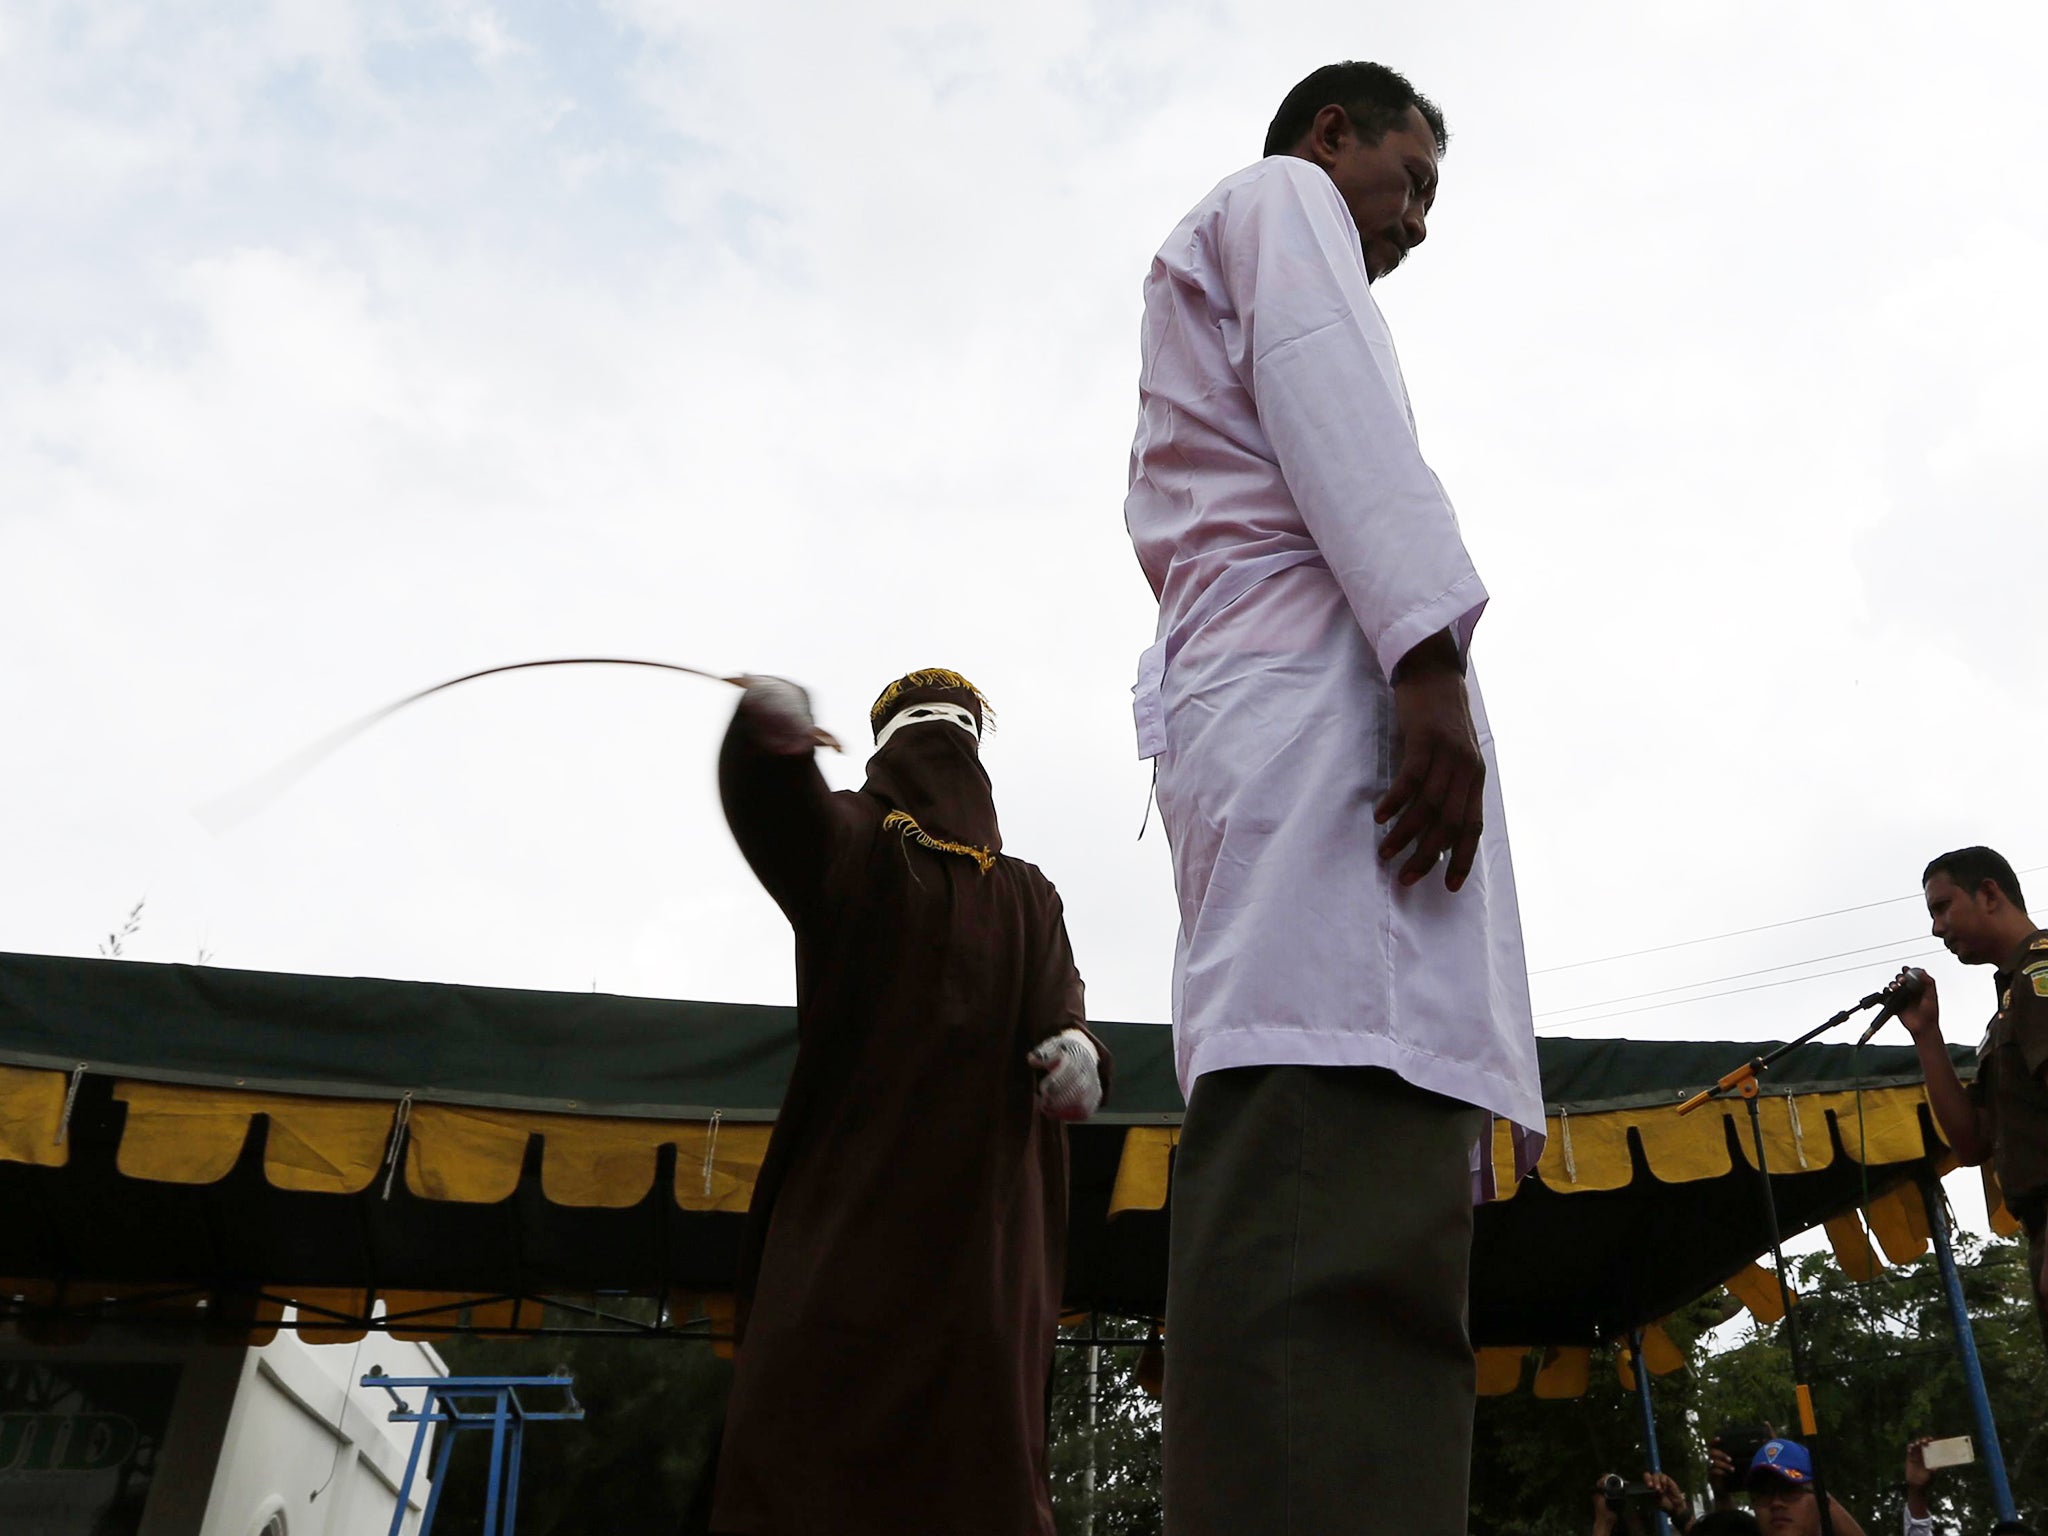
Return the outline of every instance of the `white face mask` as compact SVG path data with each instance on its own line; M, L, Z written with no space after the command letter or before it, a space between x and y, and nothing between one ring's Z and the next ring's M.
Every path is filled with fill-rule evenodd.
M979 740L979 733L972 713L966 707L945 703L918 703L904 708L890 718L876 738L876 751L886 745L898 731L908 726L930 723L952 723Z

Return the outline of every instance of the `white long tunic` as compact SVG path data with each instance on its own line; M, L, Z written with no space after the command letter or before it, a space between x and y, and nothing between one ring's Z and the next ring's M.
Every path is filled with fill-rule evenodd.
M1328 175L1308 160L1276 155L1226 179L1184 219L1156 256L1145 286L1141 403L1125 520L1160 606L1159 641L1142 657L1136 699L1141 755L1158 757L1158 808L1172 847L1181 920L1172 992L1177 1065L1184 1094L1203 1071L1257 1064L1376 1066L1515 1123L1519 1174L1540 1150L1543 1111L1516 898L1492 739L1475 679L1470 702L1486 762L1485 829L1471 879L1453 895L1438 873L1405 890L1377 855L1373 809L1399 766L1389 673L1411 646L1446 627L1466 644L1487 600L1442 487L1421 456L1395 349L1369 289L1357 230Z

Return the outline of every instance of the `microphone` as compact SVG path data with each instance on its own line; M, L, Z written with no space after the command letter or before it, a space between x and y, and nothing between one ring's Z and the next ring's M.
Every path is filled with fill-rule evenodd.
M1887 1022L1918 1001L1924 990L1926 978L1924 972L1917 968L1907 968L1903 979L1892 986L1870 995L1859 1007L1881 1002L1882 1006L1875 1019L1855 1043L1860 1046L1869 1042Z

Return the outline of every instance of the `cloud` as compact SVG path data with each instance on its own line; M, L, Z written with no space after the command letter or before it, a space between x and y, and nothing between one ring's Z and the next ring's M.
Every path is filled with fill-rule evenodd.
M0 643L31 662L0 675L0 704L34 744L8 764L0 833L34 876L0 898L7 946L81 952L147 888L142 954L181 959L204 938L226 964L767 999L790 995L787 930L732 853L708 780L726 700L713 688L628 677L494 679L391 722L224 843L207 842L187 811L373 705L472 666L608 650L800 676L849 737L879 682L912 665L957 665L995 694L1007 727L990 751L1010 843L1061 884L1098 1012L1163 1018L1174 914L1160 833L1136 843L1147 779L1131 748L1126 688L1153 616L1119 519L1134 392L1137 287L1151 251L1187 206L1252 153L1279 94L1317 62L1378 49L1444 102L1456 134L1430 244L1384 291L1425 436L1495 595L1478 651L1500 744L1532 954L1538 966L1905 892L1931 844L2039 841L2025 768L2048 743L2024 712L2043 642L2012 606L2035 518L2043 212L2011 194L2041 125L2016 11L1925 29L1888 14L1737 8L1714 19L1616 6L1378 18L1365 42L1352 9L1059 5L1017 12L904 3L871 7L358 5L69 6L13 17L0 50L0 189L16 239L0 262ZM1892 938L1906 908L1842 926L1538 982L1547 1004L1597 998ZM1837 988L1829 981L1605 1026L1650 1032L1768 1032Z

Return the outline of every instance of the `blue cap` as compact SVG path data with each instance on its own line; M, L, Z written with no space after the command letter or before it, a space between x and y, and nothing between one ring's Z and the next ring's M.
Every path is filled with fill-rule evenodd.
M1747 1481L1754 1482L1758 1477L1768 1475L1801 1486L1810 1485L1813 1475L1811 1456L1807 1448L1797 1442L1785 1439L1774 1439L1765 1443L1754 1457L1748 1470Z

